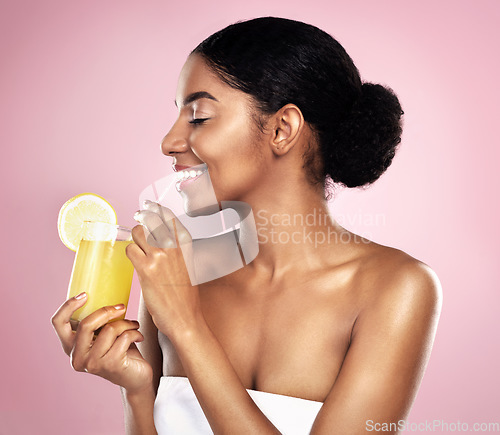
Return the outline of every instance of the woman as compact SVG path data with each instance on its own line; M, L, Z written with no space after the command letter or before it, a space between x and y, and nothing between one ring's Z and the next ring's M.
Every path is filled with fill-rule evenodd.
M389 167L400 140L402 111L396 96L387 87L361 82L359 73L347 53L330 35L308 24L277 18L262 18L234 24L207 38L190 55L180 74L176 98L179 117L161 144L163 153L172 158L175 171L206 164L218 203L237 200L253 209L259 242L259 253L252 262L227 276L192 286L180 249L149 245L141 225L133 229L134 242L126 251L139 276L142 289L139 322L124 320L106 323L122 314L122 308L104 307L83 320L74 335L68 328L69 315L85 303L85 295L66 301L51 320L75 370L96 374L121 386L128 433L164 433L272 433L357 434L384 425L394 434L412 406L429 357L441 308L440 282L433 271L425 264L399 250L368 241L344 229L329 216L325 195L335 182L350 187L369 186ZM164 219L170 212L151 202L146 207L150 216L158 215L182 245L189 236L179 223ZM93 332L102 326L101 331L93 343ZM313 215L315 219L297 219Z

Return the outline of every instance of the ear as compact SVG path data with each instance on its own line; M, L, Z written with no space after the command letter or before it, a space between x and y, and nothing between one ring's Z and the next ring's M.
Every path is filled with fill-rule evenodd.
M278 156L286 154L296 143L301 134L304 124L304 119L301 111L295 104L287 104L271 117L269 126L273 128L271 140L271 145L273 153Z

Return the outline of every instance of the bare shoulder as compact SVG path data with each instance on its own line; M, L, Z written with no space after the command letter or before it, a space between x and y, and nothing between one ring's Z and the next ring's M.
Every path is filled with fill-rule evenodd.
M373 243L368 249L360 268L360 273L367 305L373 309L387 307L431 313L440 312L442 301L442 289L440 281L436 273L430 266L399 249Z
M315 424L315 433L327 433L333 426L341 433L364 433L367 427L360 427L369 419L373 422L397 422L406 418L416 395L431 353L438 322L441 304L441 285L435 272L426 264L400 250L369 242L362 246L353 246L350 252L356 252L349 261L355 270L353 284L348 292L358 304L347 351L344 357L340 371L324 403L324 407Z

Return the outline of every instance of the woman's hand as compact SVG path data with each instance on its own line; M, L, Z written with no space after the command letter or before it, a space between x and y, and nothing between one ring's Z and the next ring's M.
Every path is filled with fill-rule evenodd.
M150 365L141 355L134 343L144 340L142 334L138 331L139 325L138 321L122 320L110 321L123 315L124 305L103 307L85 318L79 324L76 332L72 331L70 320L71 315L86 303L86 293L69 299L61 305L51 319L54 328L60 340L65 353L70 356L72 366L76 371L94 374L122 387L132 394L137 393L151 386L153 373ZM93 333L100 328L102 328L96 338Z
M170 210L155 203L150 202L146 204L147 209L136 213L135 217L142 225L133 228L132 235L135 243L127 246L127 255L133 264L140 282L145 303L157 328L174 341L178 335L193 328L202 318L199 300L198 287L191 284L189 271L194 274L192 258L192 242L190 234Z

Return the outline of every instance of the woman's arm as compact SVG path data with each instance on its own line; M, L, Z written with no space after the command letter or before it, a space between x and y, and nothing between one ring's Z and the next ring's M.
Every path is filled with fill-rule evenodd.
M153 385L153 371L151 366L142 356L134 343L145 339L138 329L140 325L137 321L125 320L116 320L123 313L125 308L124 304L103 307L88 316L79 323L75 334L72 330L70 319L74 312L85 304L88 296L84 293L67 300L56 312L51 320L56 333L60 340L64 351L71 359L71 364L76 371L90 373L101 377L121 387L128 407L125 411L127 418L133 420L130 430L134 433L149 434L156 434L153 421L152 404L154 400ZM96 337L95 332L100 329L100 333Z
M137 226L131 231L135 242L127 247L127 254L136 269L143 292L145 303L157 328L169 338L175 348L187 376L201 406L214 433L233 434L275 434L279 432L255 404L244 387L220 344L209 328L203 316L200 305L198 286L191 285L184 258L190 247L190 236L187 231L168 209L162 207L156 216L151 213L142 212L141 222L148 228L157 245L162 247L155 247L147 243L142 227ZM158 216L162 219L164 225L159 225Z
M200 319L196 324L173 337L172 342L175 347L187 376L211 427L215 434L256 434L263 435L280 433L255 404L243 385L220 344L207 325L204 319Z
M137 344L138 349L145 360L151 365L153 373L152 382L150 386L140 393L130 394L123 387L121 390L124 413L126 433L129 435L138 434L156 434L153 417L154 403L157 392L160 379L162 375L162 356L158 341L158 331L152 320L150 315L146 308L142 294L141 295L138 314L138 318L140 326L139 330L144 337L143 341Z
M386 423L384 433L399 433L398 423L407 417L423 376L430 354L441 309L442 299L440 282L431 268L413 259L399 267L380 283L373 283L377 290L369 304L359 315L353 329L351 344L339 374L313 426L311 434L329 434L333 433L364 434L368 431L381 430Z
M125 421L125 430L127 435L157 435L153 415L155 396L154 392L150 387L141 392L129 393L123 388L121 388L122 399Z

